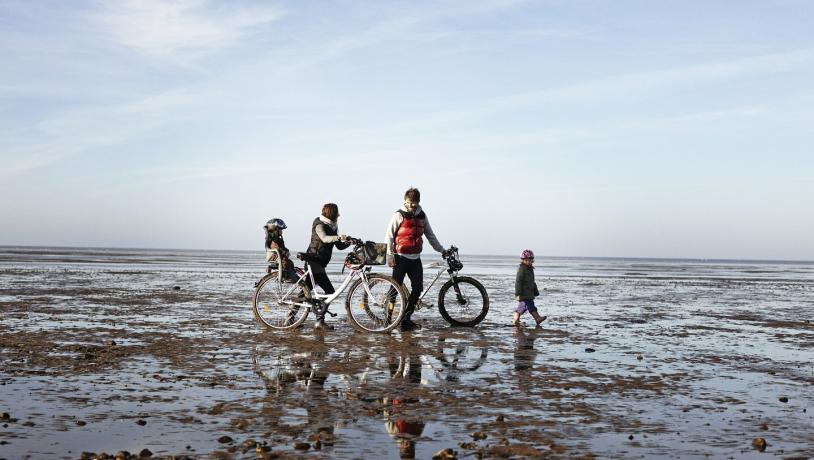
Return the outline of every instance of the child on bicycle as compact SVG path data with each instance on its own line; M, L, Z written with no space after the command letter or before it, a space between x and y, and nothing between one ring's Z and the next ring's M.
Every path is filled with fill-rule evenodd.
M284 281L294 282L297 278L295 272L293 263L289 257L289 251L286 246L281 232L288 227L283 220L279 218L272 218L263 226L266 234L265 242L266 254L266 260L270 265L268 269L271 272L271 264L278 263Z
M517 271L515 287L515 298L519 303L513 315L513 326L521 326L520 319L522 314L528 311L535 320L538 327L546 318L546 316L540 316L534 302L534 298L540 294L534 278L534 253L529 249L525 249L521 255L521 262Z

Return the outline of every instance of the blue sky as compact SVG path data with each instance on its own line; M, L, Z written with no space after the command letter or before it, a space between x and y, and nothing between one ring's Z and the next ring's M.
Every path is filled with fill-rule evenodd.
M791 259L814 260L814 84L814 3L807 1L446 1L226 2L202 1L32 2L0 0L0 244L233 249L262 249L262 223L274 216L286 219L289 247L305 248L312 221L325 201L339 203L341 231L367 239L382 240L389 219L409 185L421 188L424 206L443 245L457 244L464 253L515 254L528 247L543 255Z

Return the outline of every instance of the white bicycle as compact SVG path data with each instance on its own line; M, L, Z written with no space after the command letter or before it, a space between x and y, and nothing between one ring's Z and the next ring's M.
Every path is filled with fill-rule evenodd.
M261 323L270 328L283 330L296 328L304 322L312 310L318 318L326 314L337 316L327 309L348 288L345 304L348 320L354 328L368 332L386 333L398 326L405 313L406 295L403 289L391 276L373 273L369 265L382 263L378 257L370 253L370 245L357 238L348 238L355 247L346 257L344 265L350 272L333 294L320 294L308 286L316 286L310 263L315 256L305 253L298 253L297 258L303 261L305 269L294 267L298 280L287 281L278 266L272 264L268 274L256 283L253 304L254 315Z

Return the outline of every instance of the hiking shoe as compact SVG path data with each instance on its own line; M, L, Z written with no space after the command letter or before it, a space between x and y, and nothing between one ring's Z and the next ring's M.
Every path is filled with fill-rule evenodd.
M324 330L322 331L334 330L333 326L328 324L323 320L325 319L319 319L315 322L314 327L314 329L317 330Z
M400 330L403 331L411 331L416 330L421 328L421 326L411 320L403 320L400 325Z

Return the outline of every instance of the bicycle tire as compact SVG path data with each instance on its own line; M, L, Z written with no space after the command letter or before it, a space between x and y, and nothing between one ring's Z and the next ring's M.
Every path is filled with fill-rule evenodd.
M286 294L294 285L290 283L283 283L279 281L277 271L273 271L261 279L255 291L253 302L253 312L256 319L268 328L283 330L296 328L305 321L310 311L310 307L298 306L292 306L289 302L294 302L297 298L301 299L310 298L310 289L303 283L299 283L293 291L286 296ZM287 300L290 305L285 305Z
M454 289L450 290L453 286L454 280L450 279L440 288L438 300L438 307L440 315L452 326L472 327L480 323L487 315L489 308L489 298L485 288L480 282L470 277L455 277L464 302L460 302Z
M407 297L403 290L391 276L376 274L367 274L369 288L373 296L373 302L369 302L368 293L363 284L363 279L359 279L352 284L347 295L345 304L348 320L353 327L364 332L387 333L399 325L406 311Z

